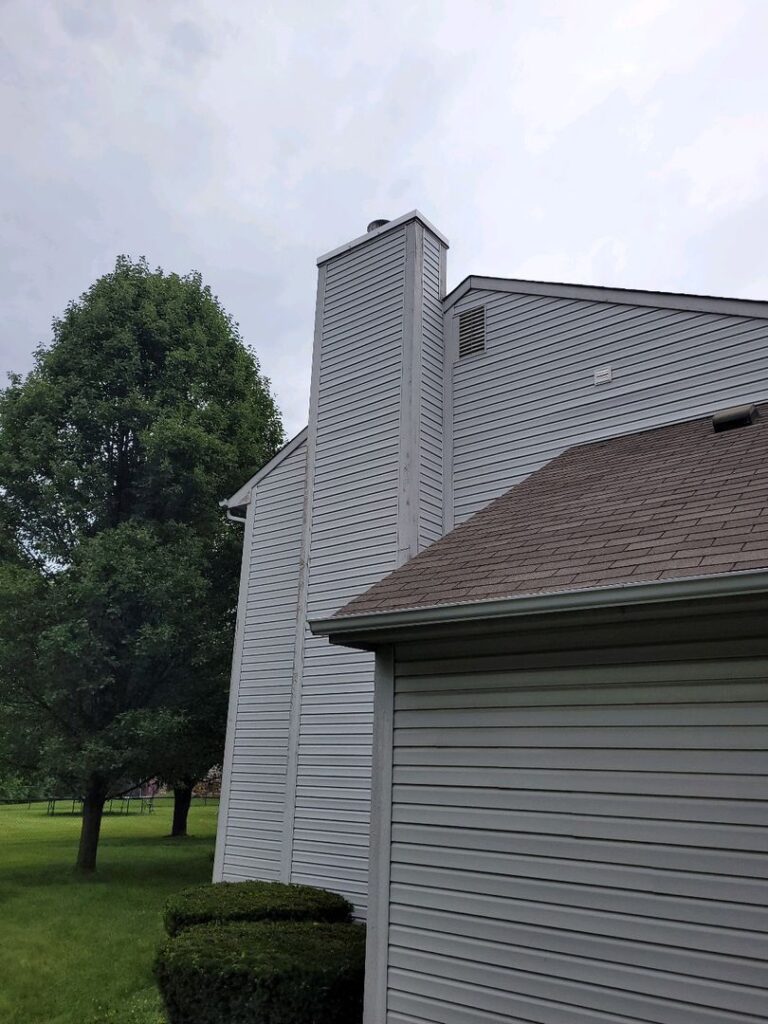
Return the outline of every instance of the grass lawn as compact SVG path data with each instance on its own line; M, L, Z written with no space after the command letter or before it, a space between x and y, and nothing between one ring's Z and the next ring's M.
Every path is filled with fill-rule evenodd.
M172 800L161 800L154 814L107 815L103 822L96 877L83 881L72 872L81 819L67 812L72 804L60 803L55 817L46 816L46 804L0 806L0 1019L5 1024L154 1024L162 1019L151 973L151 964L155 948L163 935L161 912L166 896L185 886L210 881L217 809L216 803L193 802L189 820L190 839L169 841Z

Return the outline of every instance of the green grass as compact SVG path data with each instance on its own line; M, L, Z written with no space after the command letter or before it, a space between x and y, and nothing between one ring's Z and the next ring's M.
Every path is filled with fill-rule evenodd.
M73 870L80 824L79 816L64 813L72 806L62 802L55 817L46 816L46 805L0 806L0 1018L3 1024L154 1024L163 1020L150 970L155 949L162 937L162 909L166 896L186 886L210 880L217 808L216 803L194 803L190 813L188 840L165 839L170 829L171 800L158 802L154 815L107 815L103 822L97 873L92 879L78 879Z

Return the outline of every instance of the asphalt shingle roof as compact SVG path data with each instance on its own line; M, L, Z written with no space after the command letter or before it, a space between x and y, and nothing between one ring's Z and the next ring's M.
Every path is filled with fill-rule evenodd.
M759 419L751 425L716 433L709 417L578 446L562 454L340 610L336 617L445 605L453 605L544 593L768 568L768 420Z

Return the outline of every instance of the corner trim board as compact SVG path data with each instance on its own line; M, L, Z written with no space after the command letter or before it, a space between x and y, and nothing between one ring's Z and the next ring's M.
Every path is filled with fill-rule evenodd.
M369 898L365 977L364 1024L381 1024L386 1020L387 1000L387 969L388 963L391 838L392 760L394 704L394 649L390 647L377 651L374 681L374 717L369 876Z
M290 882L292 870L299 740L303 684L304 658L307 622L307 611L310 559L318 406L318 397L322 356L322 340L324 313L326 270L324 266L319 269L318 275L309 417L307 432L307 445L303 527L301 543L299 587L297 606L297 616L287 757L287 769L280 874L283 881Z
M454 366L458 356L458 333L455 318L446 313L443 317L443 500L443 536L452 531L455 525L454 474L453 470L454 452Z
M404 288L401 351L402 374L400 391L397 541L396 564L401 565L418 552L420 460L419 455L419 408L421 371L422 291L423 283L420 278L422 261L423 229L418 223L407 224L405 232Z

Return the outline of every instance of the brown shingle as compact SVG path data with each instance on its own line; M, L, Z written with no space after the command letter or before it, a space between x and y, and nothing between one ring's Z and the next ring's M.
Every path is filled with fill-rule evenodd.
M337 616L471 602L660 579L768 568L768 426L763 420L739 429L714 434L709 417L571 448L342 609Z

